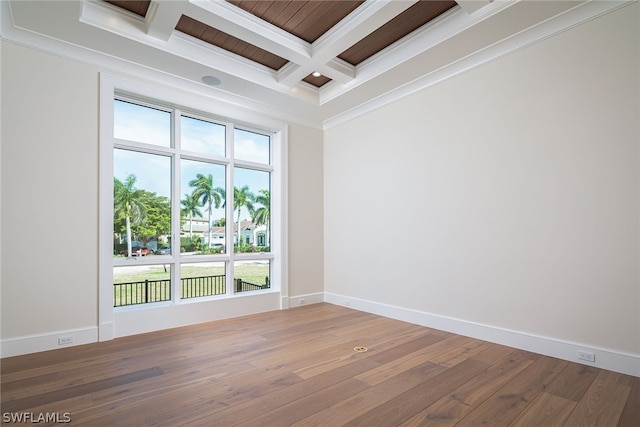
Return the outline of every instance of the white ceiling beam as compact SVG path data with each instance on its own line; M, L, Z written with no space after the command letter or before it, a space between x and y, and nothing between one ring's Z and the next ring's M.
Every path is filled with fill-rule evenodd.
M189 0L187 13L190 17L226 33L295 63L301 63L308 60L311 54L311 45L304 41L273 25L225 1L199 0Z
M326 72L328 77L343 83L352 80L355 75L355 71L335 64L325 67L341 53L414 4L416 0L406 1L380 0L368 0L312 44L311 60L303 63L294 71L278 77L280 83L291 86L314 71Z
M180 18L183 13L188 0L155 0L151 2L146 18L147 28L147 34L164 41L168 41L174 30Z
M320 72L324 75L342 84L346 84L355 79L356 75L356 67L336 57L327 63L318 70Z
M300 67L301 66L293 62L290 62L284 66L279 70L277 71L276 80L280 83L283 81L289 81L288 76L297 72L297 71Z
M455 0L460 5L463 10L469 14L471 14L490 4L492 0Z
M399 1L389 0L367 0L366 2L324 34L312 44L314 58L322 57L331 58L336 56L362 39L416 3L416 0Z
M84 0L80 2L81 8L79 22L90 25L115 34L119 34L130 39L134 39L141 34L144 38L148 38L146 32L146 23L140 16L133 13L124 11L120 8L105 2L100 2ZM37 8L38 2L27 2ZM12 3L12 9L14 9L16 3ZM69 1L68 4L73 4Z

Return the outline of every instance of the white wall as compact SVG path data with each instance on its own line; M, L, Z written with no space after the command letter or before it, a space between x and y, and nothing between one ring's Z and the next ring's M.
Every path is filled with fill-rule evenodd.
M97 221L98 197L97 193L98 161L98 73L91 67L3 42L2 49L2 247L2 338L25 336L46 332L95 326L97 321Z
M2 262L1 338L4 355L58 347L57 337L67 333L75 336L75 344L97 340L98 314L98 204L99 72L99 68L1 40L2 46L2 144L1 148ZM296 264L289 268L289 296L321 293L323 285L322 206L322 132L291 124L289 128L289 200L288 214L291 221L288 231L289 249ZM181 324L210 319L214 310L220 316L241 313L242 309L237 301L223 308L218 301L215 310L190 305L176 315ZM123 320L135 315L135 311L121 314Z
M288 190L289 194L288 215L289 230L298 230L299 234L289 234L289 297L295 297L306 296L305 303L317 302L310 294L316 295L321 301L324 289L323 202L323 135L321 131L298 126L290 128L289 135L290 139L296 143L289 143L289 160L288 164L289 180ZM294 300L291 304L296 305L300 300Z
M2 44L0 41L0 186L2 181L3 176L2 163L2 139L3 135L2 116L3 99L2 92L2 63ZM3 272L2 263L2 244L1 246L2 238L2 223L3 225L2 216L2 198L0 193L0 310L2 307L2 270ZM2 317L0 314L0 332L2 329Z
M639 222L639 66L638 7L636 3L482 66L325 132L325 289L334 303L354 299L351 303L425 314L425 318L454 320L561 342L603 349L640 362ZM634 370L640 376L640 363Z

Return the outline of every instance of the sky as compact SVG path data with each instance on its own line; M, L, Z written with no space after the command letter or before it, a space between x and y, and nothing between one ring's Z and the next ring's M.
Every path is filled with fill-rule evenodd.
M114 137L165 147L171 147L171 113L116 100L114 104ZM134 187L156 193L161 196L170 197L171 191L171 158L165 155L145 153L121 149L114 149L114 176L123 182L129 174L134 174L137 179ZM197 154L225 156L225 126L190 117L182 116L181 121L181 129L180 142L183 149ZM237 159L269 164L269 137L264 135L239 129L234 129L234 154ZM199 173L213 176L214 187L225 187L225 165L185 159L180 159L179 163L180 169L180 198L184 200L185 194L191 194L193 190L188 184ZM269 173L237 167L234 169L235 187L248 185L251 192L258 194L261 189L269 190ZM223 210L219 209L212 215L214 220L225 216ZM248 211L243 209L241 219L250 218ZM201 207L202 217L207 218L206 207Z

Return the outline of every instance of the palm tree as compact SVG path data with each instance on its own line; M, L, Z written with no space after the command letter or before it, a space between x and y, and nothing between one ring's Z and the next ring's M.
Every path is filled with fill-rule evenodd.
M202 214L198 208L199 204L198 199L194 197L194 195L185 194L185 198L181 202L183 207L182 211L183 215L188 216L189 218L189 238L191 242L192 236L192 220L194 216L202 217Z
M255 195L251 193L248 186L244 185L241 189L234 187L234 210L237 210L238 213L237 218L237 245L240 246L241 244L241 225L240 221L241 209L245 206L253 217L254 208L253 203L255 199Z
M270 211L270 191L262 189L263 190L259 190L259 194L255 198L255 203L260 203L258 204L263 205L254 211L252 220L256 225L260 225L264 224L266 227L266 240L267 246L269 241L269 233Z
M213 177L210 173L206 176L202 174L197 174L195 179L189 182L189 185L195 188L191 196L202 206L207 206L208 218L208 245L211 244L212 236L212 223L211 221L212 211L214 207L217 209L221 207L221 204L224 200L224 189L220 188L215 188L213 185Z
M143 198L144 194L144 190L135 189L135 183L137 179L135 175L131 174L125 179L124 183L114 177L114 215L124 215L126 223L127 245L127 253L130 257L132 252L131 227L131 223L139 224L146 218L146 209Z

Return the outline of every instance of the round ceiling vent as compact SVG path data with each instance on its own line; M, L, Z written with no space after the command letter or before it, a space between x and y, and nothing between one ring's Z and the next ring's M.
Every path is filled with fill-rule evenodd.
M221 82L222 81L218 78L214 76L208 75L202 77L202 81L206 84L208 85L215 86L219 85Z

